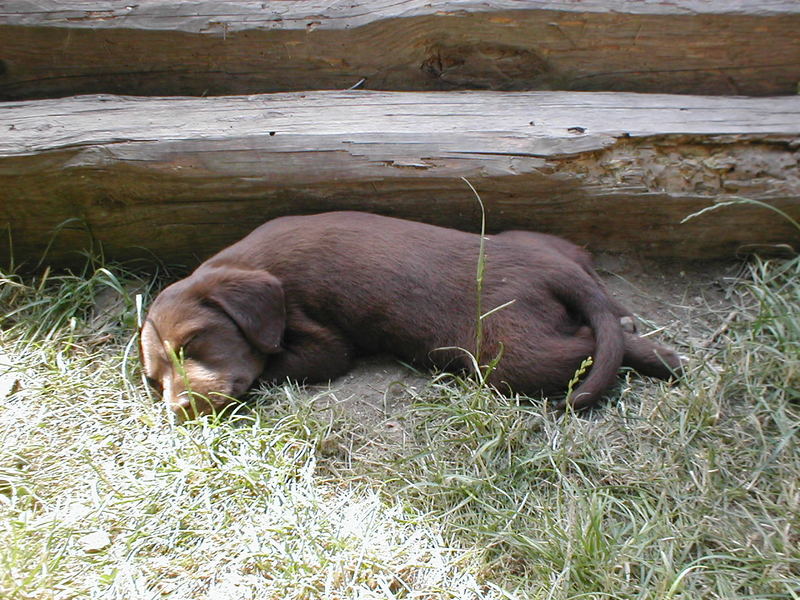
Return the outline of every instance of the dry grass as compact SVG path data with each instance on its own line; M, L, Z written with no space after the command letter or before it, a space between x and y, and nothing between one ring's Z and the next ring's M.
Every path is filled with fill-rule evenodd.
M82 275L26 279L7 273L0 290L3 318L0 339L0 489L0 598L399 598L672 599L800 598L800 454L796 443L800 418L800 259L780 263L754 262L748 277L728 290L735 316L708 348L689 348L693 366L685 381L676 387L627 376L609 404L587 415L556 415L541 402L501 397L471 382L440 376L415 393L404 417L407 439L390 443L368 438L356 417L318 409L314 395L290 385L261 389L237 415L176 426L141 384L133 334L135 327L134 287L148 293L154 282L117 269L93 269Z

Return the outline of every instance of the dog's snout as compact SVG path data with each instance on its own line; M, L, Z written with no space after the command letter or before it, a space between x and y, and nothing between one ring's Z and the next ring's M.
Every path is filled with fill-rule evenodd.
M176 384L175 380L169 377L165 379L162 394L162 399L171 411L182 418L190 417L200 412L198 402L200 399L193 393Z
M184 391L177 396L167 401L169 408L176 413L193 412L193 408L197 403L197 397L194 395Z
M191 419L201 415L214 413L230 403L235 399L228 394L220 392L210 392L206 394L202 394L195 391L183 391L178 394L168 399L165 397L167 404L170 409L179 419L184 420Z
M184 390L173 390L175 389L165 387L162 397L163 400L172 412L178 414L187 414L191 410L193 399L192 395L188 392Z
M198 394L190 392L183 392L168 402L168 406L179 421L184 421L191 420L202 415L214 412L215 408L214 404L208 401L208 399Z

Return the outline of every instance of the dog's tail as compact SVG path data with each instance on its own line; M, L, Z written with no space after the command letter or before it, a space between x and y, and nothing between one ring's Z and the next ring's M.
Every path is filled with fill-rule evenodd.
M559 403L558 408L563 410L569 404L573 409L578 410L594 404L603 392L615 382L617 373L623 362L625 343L622 328L618 317L612 311L612 305L604 289L583 271L576 268L568 280L560 277L554 286L555 295L567 306L586 320L594 333L595 347L591 368L587 377L572 393L568 398Z

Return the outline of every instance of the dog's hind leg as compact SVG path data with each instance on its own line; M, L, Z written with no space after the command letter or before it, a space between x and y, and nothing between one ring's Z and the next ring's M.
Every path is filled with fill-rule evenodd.
M664 379L668 379L681 375L683 368L683 361L677 353L669 348L637 334L623 333L624 351L622 366L630 367L640 374ZM570 348L573 352L594 354L594 338L591 328L585 326L579 328L574 334L574 339L567 343L563 342L557 346L563 349Z
M643 337L626 333L624 336L625 346L623 365L630 367L641 374L666 379L678 376L683 372L683 361L675 351Z
M494 237L526 244L539 251L555 252L565 259L574 262L595 281L607 297L611 310L619 319L624 332L635 333L637 329L636 320L632 312L616 300L609 291L603 280L596 271L591 254L585 249L565 239L548 234L516 230L498 233Z
M489 379L490 383L502 391L509 390L535 396L541 393L547 395L564 393L570 380L586 358L595 354L595 343L589 327L582 328L588 335L538 335L507 337L504 341L504 351ZM493 347L486 350L497 351Z

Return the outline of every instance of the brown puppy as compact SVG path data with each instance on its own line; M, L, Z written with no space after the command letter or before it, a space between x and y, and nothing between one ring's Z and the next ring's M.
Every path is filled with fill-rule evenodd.
M200 265L190 276L165 288L153 302L142 330L141 344L145 373L175 412L192 414L217 409L244 394L259 376L272 380L325 381L345 373L357 355L386 352L423 366L465 371L471 364L467 353L476 351L478 235L366 213L339 212L274 219ZM614 382L618 368L624 363L645 374L668 379L681 365L675 352L624 331L619 321L630 318L630 312L610 298L592 267L589 254L566 240L542 234L514 231L486 237L485 272L481 300L483 314L506 304L483 320L482 362L503 354L489 381L500 389L529 394L562 392L586 356L593 356L593 366L570 400L575 409L589 406Z

